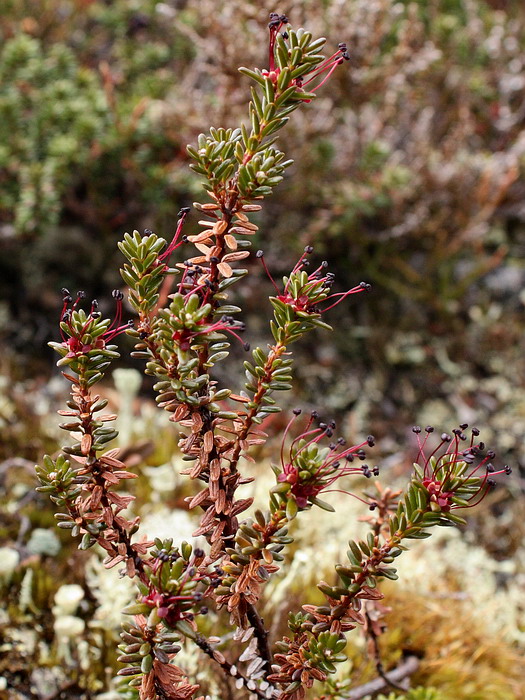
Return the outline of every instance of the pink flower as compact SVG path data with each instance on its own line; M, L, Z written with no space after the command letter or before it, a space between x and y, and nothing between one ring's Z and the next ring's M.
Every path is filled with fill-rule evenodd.
M196 322L196 328L180 328L172 333L172 338L183 352L186 352L190 349L192 340L201 336L205 336L209 334L226 332L236 338L242 345L245 350L249 350L249 344L244 342L237 333L245 330L245 324L234 319L230 316L224 315L219 320L212 323L207 323L205 319Z
M463 424L452 431L452 435L445 433L441 434L439 443L432 450L428 449L429 436L435 431L432 426L425 427L426 437L421 441L421 429L418 425L412 429L417 437L419 448L415 466L421 479L421 484L436 507L446 512L455 509L472 507L480 503L486 495L496 484L492 477L501 474L509 475L513 470L507 465L497 471L490 461L496 456L493 450L485 450L484 442L476 441L481 431L472 427L470 441L464 431L468 428L468 424Z
M277 478L278 483L290 485L287 491L295 500L299 509L304 509L311 503L315 503L319 494L328 491L339 478L352 474L357 474L369 477L378 474L378 468L371 469L366 465L356 466L352 464L356 457L362 461L365 457L365 447L374 446L374 437L370 436L360 444L347 446L343 438L339 438L325 446L320 444L321 439L334 437L335 422L327 424L321 422L316 428L311 427L317 418L316 411L311 415L302 433L293 440L285 457L284 445L288 431L301 411L297 408L284 433L281 451L281 472Z
M291 80L288 86L295 85L300 92L314 81L324 75L324 78L314 87L310 87L308 91L313 93L327 82L338 66L342 64L345 60L350 60L346 43L340 43L336 52L331 56L325 59L320 63L313 65L309 71L296 78ZM288 22L286 15L280 15L277 13L270 13L269 35L269 66L268 70L263 70L262 75L269 78L275 86L281 72L280 68L276 66L275 57L275 48L277 36L281 30ZM285 40L289 37L285 30L282 34ZM310 102L310 99L305 99L304 102Z
M284 288L281 292L276 284L267 267L262 250L257 251L256 255L261 261L269 278L277 293L276 299L283 304L293 309L297 315L304 317L312 315L318 316L336 306L349 296L366 291L370 291L371 285L365 282L361 282L356 286L344 292L330 293L335 277L333 273L325 271L328 265L326 261L321 262L320 266L308 275L305 270L309 263L306 256L313 252L312 246L307 246L299 260L285 280ZM319 306L324 302L332 302L324 307Z
M79 312L79 304L85 297L85 293L81 291L77 293L77 297L74 302L68 290L63 288L63 305L60 318L60 329L62 340L62 345L66 347L68 351L64 358L76 358L95 349L104 349L118 335L129 329L133 324L132 320L125 324L121 324L123 293L116 289L111 293L117 304L115 316L110 325L104 328L99 321L101 315L98 309L98 304L96 300L92 301L89 313Z

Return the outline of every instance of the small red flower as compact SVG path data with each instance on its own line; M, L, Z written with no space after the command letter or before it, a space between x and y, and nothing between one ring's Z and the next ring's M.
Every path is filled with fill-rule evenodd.
M244 342L237 333L245 330L245 324L230 317L225 315L215 322L211 323L207 323L205 319L198 321L195 328L181 328L172 332L172 338L177 344L181 351L186 352L190 349L192 340L201 336L205 336L214 333L228 333L237 339L242 345L245 350L249 350L249 344Z
M74 316L81 302L85 297L85 292L79 291L74 302L68 290L63 288L63 305L60 318L60 331L62 339L62 345L66 347L68 351L64 358L76 358L95 349L104 349L118 335L124 332L134 325L132 321L121 325L122 315L122 301L124 297L121 291L115 290L111 293L117 304L114 321L100 333L97 327L101 315L98 309L98 302L93 300L88 314L84 314L84 318L80 320Z
M365 457L365 447L374 446L374 439L372 435L358 445L346 446L344 438L339 438L325 446L321 445L320 441L325 438L333 438L335 423L319 423L318 427L312 427L317 418L316 411L311 415L303 431L291 442L286 459L284 445L288 432L301 411L297 409L285 430L281 450L281 472L277 478L278 482L290 485L289 491L300 509L306 508L310 502L314 502L320 493L329 491L331 486L340 478L352 474L357 474L369 477L373 474L378 475L378 467L371 470L367 465L356 466L352 463L356 457L362 461ZM362 501L369 505L369 501Z
M310 87L308 91L311 93L323 86L329 79L338 66L342 64L345 60L350 60L346 43L340 43L336 52L318 64L314 65L310 71L290 81L290 85L295 85L298 90L301 91L322 75L326 74L322 80L314 87ZM270 13L269 32L269 66L268 70L263 70L262 75L269 78L275 86L281 72L280 68L276 66L275 57L275 47L277 36L281 30L288 22L286 15L280 15L277 13ZM286 40L288 36L285 30L283 36ZM305 99L304 102L310 102L310 99Z
M312 246L307 246L285 282L283 291L279 289L269 271L265 261L263 251L259 250L256 255L261 261L265 270L277 293L276 299L290 307L300 316L319 315L335 307L350 295L371 290L371 285L365 282L361 282L356 286L344 292L330 293L335 277L333 273L325 271L329 263L323 261L319 267L309 274L306 274L305 269L309 263L307 256L314 251ZM319 306L323 302L333 302L324 307Z
M203 592L194 590L194 585L206 577L200 573L195 565L195 557L193 557L184 570L177 582L171 581L171 591L160 590L152 584L148 593L140 597L140 602L157 609L158 617L164 619L168 627L175 627L176 623L181 620L193 621L195 614L195 606L201 602L204 596ZM152 567L156 575L160 577L164 566L169 566L181 556L177 553L168 554L165 550L161 550L155 559ZM207 611L207 607L201 607L200 612L204 615Z
M445 433L441 434L439 444L430 451L427 448L429 437L435 430L431 425L425 428L426 436L422 441L420 435L422 431L418 425L412 428L417 437L419 448L416 464L420 471L422 485L426 490L432 503L445 512L456 509L476 506L496 484L492 477L499 474L510 474L512 469L507 465L497 471L490 461L496 456L493 450L486 450L483 442L477 440L481 431L472 427L470 441L464 431L468 428L468 424L463 424L452 431L452 435Z

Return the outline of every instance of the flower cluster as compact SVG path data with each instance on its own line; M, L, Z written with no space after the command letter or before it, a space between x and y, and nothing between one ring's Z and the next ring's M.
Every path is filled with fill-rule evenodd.
M149 581L138 601L144 606L144 612L149 611L149 620L156 624L161 620L165 621L166 626L173 629L182 621L193 622L197 606L199 614L207 614L207 607L199 605L205 595L210 583L210 579L201 565L205 557L205 552L199 548L192 551L191 546L184 541L180 549L173 546L173 540L162 542L156 539L156 548L151 553L152 560L147 570Z
M499 469L494 468L492 461L496 455L494 451L486 448L485 444L478 440L481 431L474 427L470 430L470 440L465 434L469 424L462 424L451 433L441 433L438 444L431 448L428 447L429 437L435 432L432 426L425 427L425 438L421 440L421 427L414 426L413 431L417 437L419 449L415 465L416 470L421 477L421 486L427 491L433 509L445 512L474 506L480 503L490 490L497 485L493 477L500 474L511 475L512 469L507 465Z
M184 295L179 292L172 296L173 301L170 307L170 317L165 316L171 331L171 341L175 342L181 353L187 353L190 349L193 340L201 338L208 342L223 339L222 333L227 332L238 340L248 350L249 346L240 339L238 332L244 331L245 327L244 323L236 320L231 315L225 314L217 320L210 321L211 305L203 300L195 291L191 290Z
M335 566L339 581L336 586L322 582L317 586L327 599L324 605L304 605L301 613L291 617L289 626L292 634L278 643L278 649L269 679L282 687L281 700L303 700L306 690L319 676L319 671L325 674L335 672L335 664L343 660L343 633L358 625L366 627L366 617L363 612L363 601L379 601L383 596L377 587L382 578L396 580L397 574L392 564L405 550L404 540L429 538L431 528L465 522L451 510L471 507L480 501L490 487L488 474L510 473L509 466L497 471L490 464L495 454L478 441L479 430L472 428L470 441L464 432L468 426L464 424L450 434L444 433L438 445L427 453L429 437L434 431L429 425L424 441L420 439L421 428L415 426L414 431L418 437L419 449L411 484L397 503L395 513L384 498L381 518L372 527L365 540L349 542L348 563ZM338 655L332 652L341 644Z
M62 289L63 303L60 319L60 327L63 351L59 350L56 344L52 346L63 355L65 365L71 359L78 358L94 350L98 351L108 349L108 345L120 334L130 329L133 325L133 320L122 325L122 303L124 296L120 290L115 290L111 293L117 304L116 314L113 321L101 320L101 314L98 310L98 301L92 300L88 314L79 306L86 296L83 291L78 291L74 301L68 289Z
M284 67L288 65L289 57L300 54L302 47L301 41L304 35L298 36L299 41L291 41L287 46L286 42L291 38L287 31L280 31L289 23L286 15L275 13L270 13L269 32L269 69L262 71L262 75L269 78L275 86L279 86L279 78ZM320 77L324 75L322 79L316 86L309 89L309 95L304 97L303 101L308 102L318 89L326 83L337 68L350 58L346 43L340 43L337 50L329 58L319 57L311 58L308 65L292 72L289 86L293 86L300 92Z
M306 246L302 255L288 276L283 278L284 288L281 292L266 265L263 251L259 250L256 255L261 261L269 278L277 292L277 296L271 298L273 305L281 308L288 307L300 318L307 318L320 315L336 306L351 295L366 291L370 291L371 285L365 282L361 282L356 286L344 292L329 294L335 279L334 273L326 271L328 264L325 260L312 272L308 274L305 269L310 264L306 257L313 252L313 246ZM319 306L322 302L332 302L323 308Z
M64 299L60 325L62 336L62 343L49 343L60 355L59 366L67 365L71 373L62 372L71 386L71 395L66 408L58 412L66 421L60 424L61 428L69 433L73 442L62 447L63 454L54 459L46 455L42 466L37 466L37 474L41 484L40 490L49 493L56 504L64 507L66 512L55 514L61 528L70 530L73 536L82 536L80 547L85 550L98 543L106 553L104 565L109 568L122 563L130 577L143 575L144 559L151 544L145 537L133 542L131 538L138 530L139 518L127 519L122 513L134 499L130 494L116 492L119 482L136 478L136 474L127 470L124 462L118 458L118 451L106 447L119 433L110 425L118 416L103 412L109 402L92 392L92 386L102 378L105 370L113 359L120 356L115 346L110 344L115 336L130 328L129 324L121 325L123 295L117 290L112 295L117 301L117 312L113 321L101 317L96 302L92 302L88 314L79 306L85 295L79 292L74 302L67 290L63 290Z
M329 492L332 485L342 477L354 474L363 475L368 478L373 474L377 476L379 472L376 466L372 470L365 464L358 466L353 465L354 459L365 460L365 448L374 446L374 436L368 436L366 440L357 445L347 446L343 437L331 441L326 447L319 444L324 438L333 439L336 424L332 421L328 424L320 422L317 427L313 426L318 417L317 411L311 414L304 429L291 443L285 458L285 443L287 435L295 420L301 413L300 409L294 409L294 416L286 427L281 448L281 470L277 477L278 484L272 491L285 494L296 502L298 510L304 510L313 503L331 511L332 507L317 498L321 492Z
M216 591L218 606L227 606L232 622L242 629L249 627L252 608L260 600L263 585L278 569L278 562L285 560L281 552L294 539L289 535L288 526L298 513L309 508L314 504L326 510L333 510L332 506L317 498L321 492L326 491L341 477L351 474L358 474L370 477L372 473L367 465L356 467L350 466L356 456L361 461L365 456L364 446L373 446L375 440L370 435L363 443L349 447L345 445L344 439L340 438L323 448L319 443L322 438L333 438L335 423L326 424L321 422L317 428L311 427L318 417L316 411L311 415L303 432L291 443L288 460L284 456L285 440L292 425L302 412L297 408L284 433L281 454L281 469L274 467L278 483L270 492L269 512L255 511L255 518L241 523L235 537L234 546L226 549L229 560L223 561L222 568L225 575ZM374 501L364 501L371 508L375 507ZM379 471L374 467L373 474Z

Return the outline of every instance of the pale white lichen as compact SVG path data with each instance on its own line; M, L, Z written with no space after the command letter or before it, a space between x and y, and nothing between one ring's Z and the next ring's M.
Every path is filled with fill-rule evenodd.
M116 389L120 396L117 428L120 434L120 439L122 445L128 445L134 433L133 408L133 403L140 389L143 379L142 374L136 370L131 368L118 368L113 371L112 374Z
M7 584L9 583L20 561L20 556L16 549L9 547L0 547L0 560L2 563L0 569L0 580Z
M55 634L58 642L60 643L65 641L67 642L80 636L84 632L85 626L85 622L80 618L73 615L63 615L55 619L54 626Z
M98 557L93 556L86 565L85 574L87 584L97 603L97 608L89 626L99 628L116 634L119 630L122 618L121 610L134 600L136 595L136 588L133 582L127 577L120 576L118 568L106 569Z
M150 483L152 490L152 496L151 501L158 502L162 500L166 493L172 493L180 482L179 470L184 467L171 461L158 466L145 466L142 470L146 475Z
M73 615L63 615L56 618L54 622L54 627L57 657L69 665L74 666L76 662L75 658L80 648L85 647L85 641L81 644L83 641L81 637L85 629L85 622L80 618Z
M158 537L162 539L167 538L172 538L175 545L181 544L184 540L192 542L197 546L202 546L206 541L202 538L192 538L192 533L198 528L198 522L185 511L181 509L170 509L165 506L161 506L144 516L141 525L141 532L151 538Z
M79 584L67 584L60 587L57 591L54 598L53 614L57 617L62 617L66 615L73 615L77 610L79 603L84 597L84 590Z
M60 542L54 530L45 528L35 528L32 532L27 545L28 550L32 553L51 557L57 555L61 548Z
M525 551L512 559L497 561L482 547L469 540L457 529L436 529L431 538L422 542L416 542L398 560L399 585L402 589L424 594L460 596L472 614L481 609L487 630L501 635L510 642L525 643L525 604L523 596L525 585Z

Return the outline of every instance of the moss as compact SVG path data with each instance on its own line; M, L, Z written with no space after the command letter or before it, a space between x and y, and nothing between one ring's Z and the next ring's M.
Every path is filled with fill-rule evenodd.
M414 683L437 688L446 700L484 700L488 697L498 700L518 700L521 692L525 666L522 654L515 648L487 630L482 615L466 614L464 602L449 595L425 596L404 592L389 586L384 588L392 611L387 618L388 629L382 642L383 658L389 665L397 662L401 651L418 656L421 660L420 667L413 679Z

